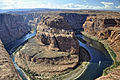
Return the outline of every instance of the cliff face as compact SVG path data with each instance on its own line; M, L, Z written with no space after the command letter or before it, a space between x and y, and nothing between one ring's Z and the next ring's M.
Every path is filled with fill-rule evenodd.
M91 16L87 17L87 19L84 24L83 27L85 31L86 32L90 33L94 35L97 35L99 38L104 39L108 39L108 37L110 37L112 31L117 31L118 28L119 30L120 23L120 19L119 18L117 19L113 17L107 16L109 17L102 16L96 15L98 16Z
M14 65L10 57L9 56L9 55L5 49L0 39L0 80L22 80L15 69Z
M83 26L85 32L86 32L94 36L95 36L100 39L104 39L104 42L108 43L114 52L115 52L117 61L119 62L120 60L120 16L116 16L112 15L108 16L104 15L98 15L96 16L91 16L87 17L87 19ZM113 72L111 73L106 76L101 77L96 80L107 80L105 79L110 80L116 80L120 78L119 69L120 69L119 66L111 71Z
M49 79L55 76L63 73L71 69L74 69L77 65L79 61L79 44L71 27L62 16L56 15L49 15L42 18L41 21L37 27L37 32L36 36L32 39L28 41L20 51L16 53L15 59L18 65L22 68L27 72L30 71L31 73L35 72L34 73L38 75L39 76L33 75L31 75L31 78L34 79L36 78L41 79Z
M27 23L24 22L24 17L19 15L4 14L0 14L0 39L2 40L3 44L7 44L10 43L10 42L18 39L30 31L30 28Z
M83 28L82 26L86 20L86 19L88 15L89 14L85 14L71 13L60 13L60 16L63 16L65 19L70 25L74 31L75 32L76 32L84 29ZM78 32L78 33L79 33L80 32Z

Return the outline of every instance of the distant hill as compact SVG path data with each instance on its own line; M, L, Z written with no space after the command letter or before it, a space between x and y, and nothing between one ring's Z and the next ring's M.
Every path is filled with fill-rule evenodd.
M56 9L42 8L33 8L31 9L0 9L0 13L10 13L21 14L25 13L23 14L27 13L38 12L44 12L48 11L46 12L51 11L67 11L72 9Z
M23 11L28 11L32 9L0 9L0 13L5 13L10 12Z
M56 11L73 11L71 10L78 11L75 9L57 9L43 8L30 8L28 9L0 9L0 13L4 13L17 14L24 14L36 12L43 12ZM107 11L120 12L120 10L97 10L100 11ZM88 10L86 9L78 9L81 10ZM89 10L92 11L97 11L95 10Z

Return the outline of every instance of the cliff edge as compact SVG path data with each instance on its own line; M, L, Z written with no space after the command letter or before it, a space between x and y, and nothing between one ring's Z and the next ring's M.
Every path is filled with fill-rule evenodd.
M19 75L15 68L13 63L12 60L7 52L4 47L0 39L0 80L22 80Z

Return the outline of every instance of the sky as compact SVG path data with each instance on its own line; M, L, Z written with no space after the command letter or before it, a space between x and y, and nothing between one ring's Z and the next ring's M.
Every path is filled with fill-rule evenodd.
M100 9L105 10L120 10L120 0L0 0L0 9L17 9L32 8L45 8L60 9L93 9L102 10Z

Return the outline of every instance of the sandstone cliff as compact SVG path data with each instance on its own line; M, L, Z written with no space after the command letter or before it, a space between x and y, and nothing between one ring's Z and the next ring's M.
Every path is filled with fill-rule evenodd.
M0 14L0 38L2 41L4 45L9 43L20 38L24 35L30 31L30 25L29 27L27 23L25 23L24 17L19 15L5 14Z
M0 80L22 80L19 75L17 71L16 71L13 63L12 60L7 52L4 47L0 39Z

